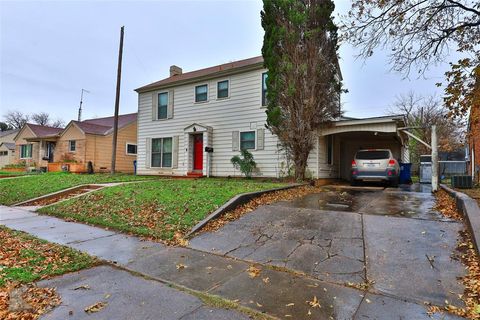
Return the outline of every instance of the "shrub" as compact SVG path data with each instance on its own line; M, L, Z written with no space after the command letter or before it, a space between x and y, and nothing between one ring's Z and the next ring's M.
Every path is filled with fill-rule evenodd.
M256 168L256 163L253 156L248 150L244 149L242 150L241 151L241 158L239 155L235 155L235 156L231 158L231 163L233 164L234 168L238 169L244 174L246 178L251 178L253 172Z

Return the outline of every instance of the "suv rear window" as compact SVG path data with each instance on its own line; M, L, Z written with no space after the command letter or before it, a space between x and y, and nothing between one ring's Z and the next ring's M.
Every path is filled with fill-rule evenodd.
M356 154L355 158L361 160L370 160L387 159L391 156L390 155L388 151L373 150L371 151L360 151Z

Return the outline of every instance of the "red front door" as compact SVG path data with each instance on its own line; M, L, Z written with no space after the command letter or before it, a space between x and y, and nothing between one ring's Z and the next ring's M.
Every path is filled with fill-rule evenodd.
M193 169L196 170L203 170L203 136L202 134L198 134L193 136L194 138L194 154Z

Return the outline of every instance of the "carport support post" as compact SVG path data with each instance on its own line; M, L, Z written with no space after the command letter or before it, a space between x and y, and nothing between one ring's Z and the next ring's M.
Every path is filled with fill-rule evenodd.
M434 192L438 191L439 179L438 174L439 170L438 165L438 145L437 140L436 125L432 125L431 130L431 145L432 151L431 155L432 163L432 192Z

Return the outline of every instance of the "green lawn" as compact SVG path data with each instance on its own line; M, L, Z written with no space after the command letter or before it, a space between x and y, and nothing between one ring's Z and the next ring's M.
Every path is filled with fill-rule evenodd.
M281 183L263 182L253 180L227 179L209 179L190 180L166 179L135 184L129 184L104 189L97 192L41 209L40 212L61 217L67 217L79 221L85 222L139 235L170 241L177 239L190 230L196 223L204 218L235 195L241 193L280 187L286 185Z
M9 205L44 195L74 186L85 184L111 182L132 181L149 179L153 179L157 177L136 176L125 174L117 174L113 175L107 174L75 174L59 172L57 173L48 173L33 175L25 177L12 179L0 179L0 204L5 205Z
M95 259L81 252L62 246L44 241L22 232L16 231L0 226L0 256L2 265L0 269L0 289L10 283L30 283L38 280L65 273L79 270L91 266L95 263Z

